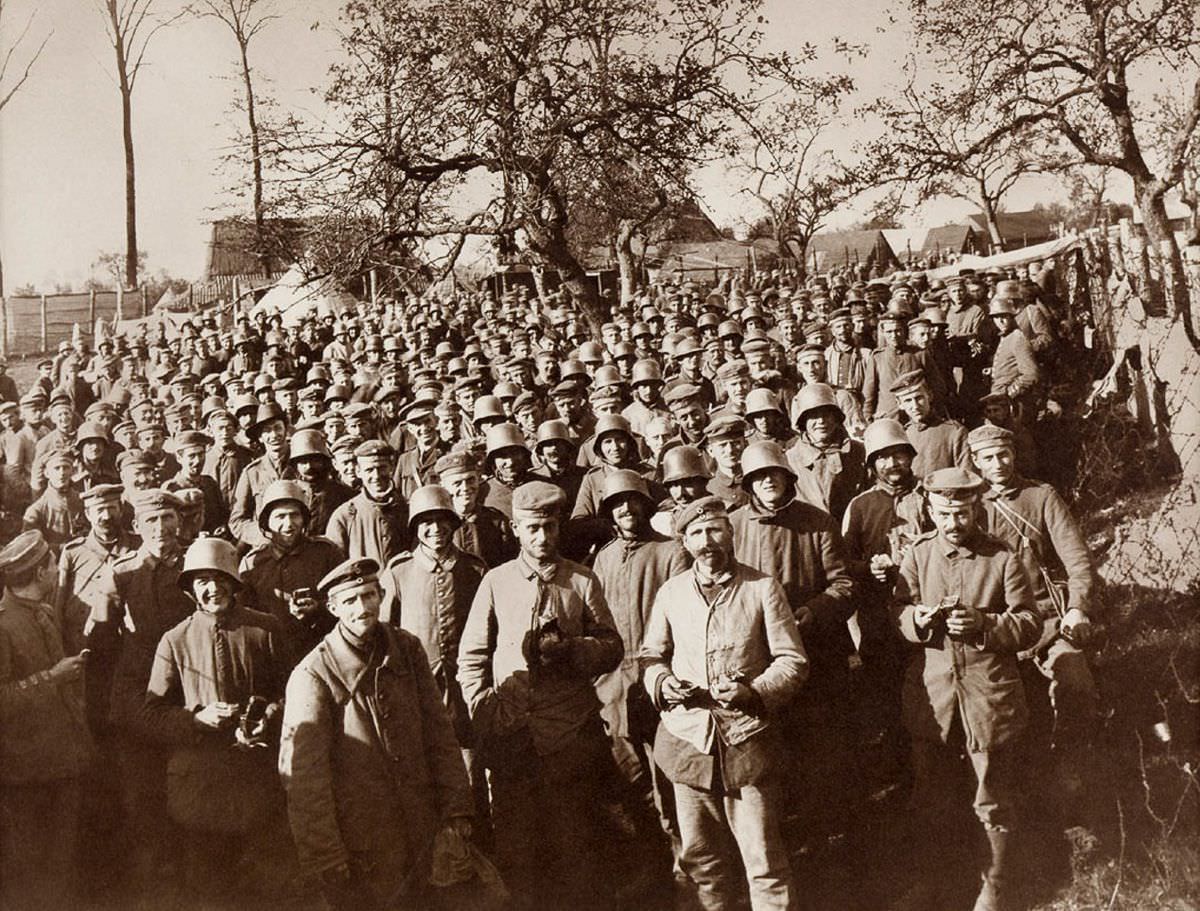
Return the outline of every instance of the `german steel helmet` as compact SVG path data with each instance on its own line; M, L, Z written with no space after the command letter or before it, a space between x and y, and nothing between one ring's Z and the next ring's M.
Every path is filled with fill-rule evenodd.
M300 505L307 524L310 514L309 494L298 481L281 479L272 482L263 493L258 515L258 523L261 529L265 530L270 512L273 507L283 502L294 502Z
M794 480L796 476L795 471L788 462L785 452L776 442L769 440L759 440L748 445L741 455L741 465L743 476L743 487L747 486L752 475L770 469L779 469L784 471Z
M712 475L700 450L693 446L687 445L679 445L668 449L663 457L663 484L669 484L695 478L710 479Z
M901 424L897 420L884 418L874 421L866 428L863 439L865 450L865 459L869 464L873 457L884 450L896 446L906 446L915 456L915 449L909 441Z
M212 537L199 537L187 549L177 584L186 592L191 592L192 577L200 571L217 571L231 578L239 588L243 585L238 566L238 558L236 548L224 539Z
M410 497L409 506L409 528L413 527L419 518L433 514L445 514L454 521L455 525L461 524L461 520L455 511L452 497L448 490L440 485L425 485L415 490Z

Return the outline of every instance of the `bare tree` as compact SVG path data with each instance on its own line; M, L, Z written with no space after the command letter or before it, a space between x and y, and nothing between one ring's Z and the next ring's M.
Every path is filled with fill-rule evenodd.
M47 32L33 53L25 56L24 64L20 63L21 49L27 38L34 22L36 11L30 15L12 43L6 48L0 47L0 113L25 84L54 31ZM0 0L0 34L4 33L4 0ZM0 260L0 298L3 298L3 268Z
M331 187L359 188L357 201L371 200L377 243L466 234L492 235L505 250L533 265L554 268L596 330L607 317L569 239L575 201L589 198L580 188L609 186L611 176L633 175L650 188L629 211L613 213L638 223L659 205L657 189L669 190L680 176L731 151L734 120L747 116L757 103L758 76L771 62L762 49L761 0L599 0L595 2L542 3L537 0L477 0L471 3L397 4L388 0L352 0L343 9L345 60L334 69L328 121L337 134L301 150L315 186L300 193L309 206ZM467 179L490 188L488 203L466 220L444 201Z
M748 180L743 192L753 197L765 213L765 220L782 263L790 263L802 276L806 273L808 245L830 216L865 188L859 170L848 167L846 162L834 149L830 133L840 120L842 103L855 87L849 76L811 77L787 72L776 99L761 106L749 123L742 149L733 169Z
M95 0L115 56L117 82L122 104L122 132L125 160L126 240L125 285L130 288L136 287L138 278L138 258L136 216L136 187L132 108L132 98L138 76L144 64L146 52L154 35L186 14L185 8L165 17L153 15L157 0Z
M1181 315L1189 338L1200 348L1192 320L1181 252L1165 212L1164 195L1182 181L1200 122L1200 25L1195 0L1012 0L981 5L973 0L909 0L916 35L927 58L945 75L953 101L963 109L992 111L995 125L958 154L966 158L1035 126L1055 141L1050 158L1061 167L1079 163L1121 171L1130 178L1148 237L1149 255L1160 262L1172 294L1167 301L1154 281L1145 290L1146 305L1170 315ZM1151 91L1163 72L1180 73L1188 84L1180 115L1160 142L1149 135L1156 125L1149 109Z
M923 68L914 57L906 65L907 81L902 92L882 98L871 107L886 126L885 135L874 144L870 154L877 172L884 174L907 190L910 205L943 195L962 199L977 206L984 218L992 250L1002 250L1003 240L998 219L1004 196L1026 175L1052 169L1056 166L1048 157L1046 140L1032 125L1007 133L988 144L978 144L980 138L992 134L998 124L998 113L990 98L968 99L946 87L940 78L922 72Z
M258 116L255 85L249 54L250 43L268 24L280 16L273 10L273 0L198 0L197 11L201 16L217 19L229 29L237 43L245 113L247 120L247 136L250 154L256 253L260 260L263 272L269 272L267 246L264 224L265 210L263 183L263 143Z

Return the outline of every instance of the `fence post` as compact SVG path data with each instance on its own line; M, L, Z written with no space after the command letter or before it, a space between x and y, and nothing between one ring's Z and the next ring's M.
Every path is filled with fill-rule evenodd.
M9 325L6 296L0 295L0 356L7 358L8 354L8 325Z
M48 334L47 305L45 293L40 295L40 330L41 350L43 353L48 351Z
M378 298L378 291L377 276L375 267L371 267L369 275L369 289L371 304L376 306Z
M89 319L88 321L89 331L94 337L96 324L96 294L94 288L89 291Z
M119 283L116 290L116 320L120 321L124 319L123 306L123 287Z
M144 318L148 315L148 308L146 294L144 286L139 291L141 299L141 317Z

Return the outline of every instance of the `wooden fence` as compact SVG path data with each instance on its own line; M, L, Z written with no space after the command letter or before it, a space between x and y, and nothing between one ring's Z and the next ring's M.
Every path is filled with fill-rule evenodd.
M83 337L92 340L97 318L112 322L114 318L130 319L146 316L148 305L143 291L121 292L95 291L33 296L10 296L0 299L0 355L17 357L53 351L62 340L70 340L76 323Z

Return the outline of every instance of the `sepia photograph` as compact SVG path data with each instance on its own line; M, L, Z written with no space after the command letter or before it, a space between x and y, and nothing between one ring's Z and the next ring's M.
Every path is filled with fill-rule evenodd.
M0 0L0 911L1200 911L1200 0L38 0Z

